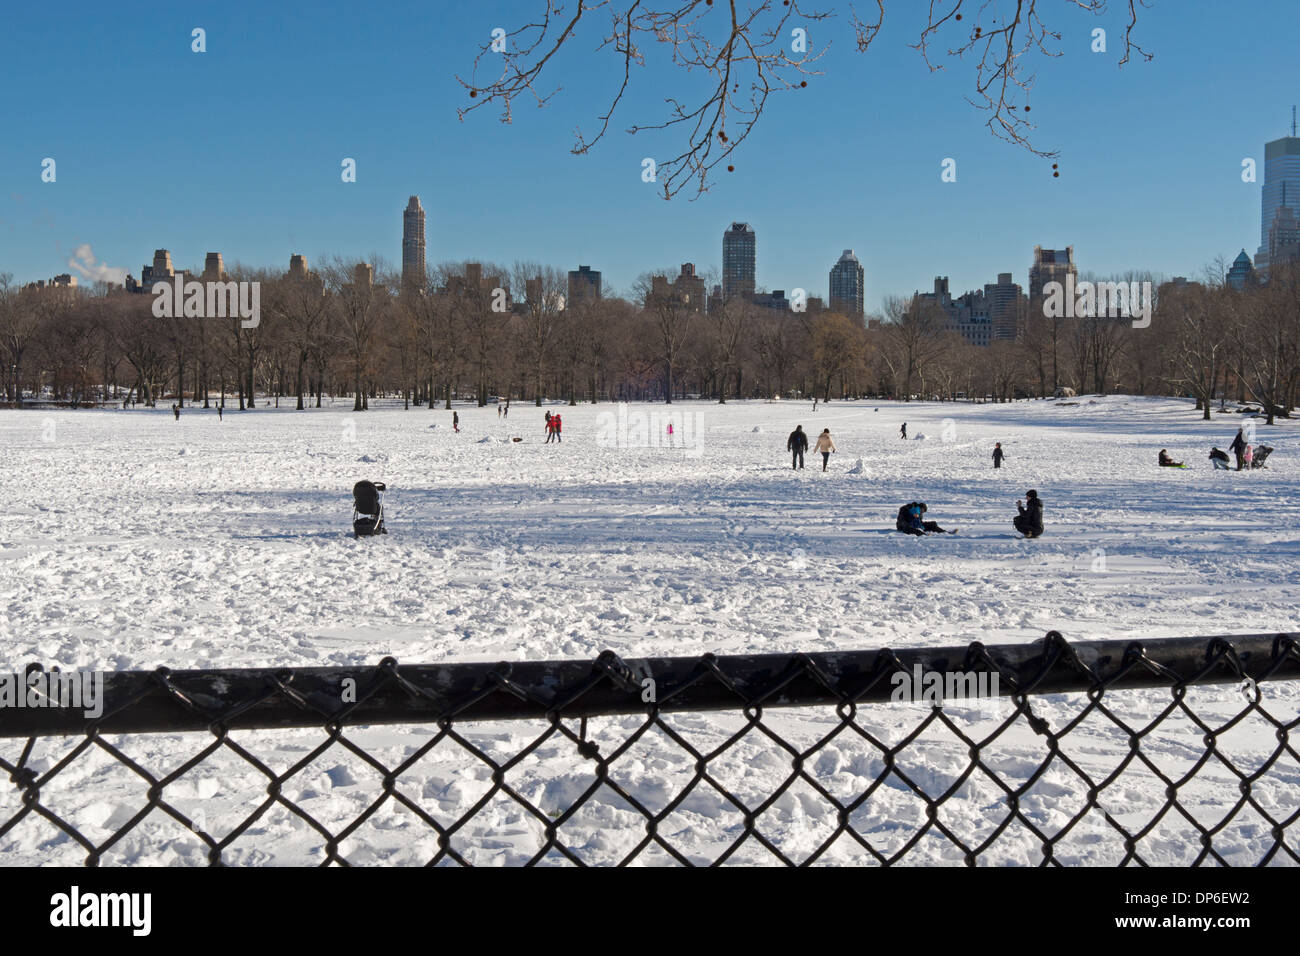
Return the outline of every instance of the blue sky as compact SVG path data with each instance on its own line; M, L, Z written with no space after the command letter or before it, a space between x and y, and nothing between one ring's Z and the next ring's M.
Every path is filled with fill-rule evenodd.
M88 242L99 262L137 274L156 248L169 248L178 267L198 267L209 250L231 262L286 268L290 256L380 256L399 263L401 214L409 194L419 194L428 213L429 260L535 260L569 269L585 263L603 272L607 289L627 291L640 273L693 260L701 271L720 267L722 232L735 219L757 229L759 286L826 294L828 271L845 247L855 249L865 268L869 311L889 294L909 294L945 273L955 294L1011 271L1023 285L1035 245L1075 247L1079 269L1103 274L1131 269L1194 276L1216 256L1256 251L1261 187L1240 180L1243 157L1263 162L1263 142L1286 134L1300 87L1294 3L1274 0L1227 6L1213 0L1158 0L1142 14L1138 37L1156 60L1117 68L1124 3L1100 19L1074 12L1064 0L1039 0L1063 33L1063 57L1039 62L1032 102L1037 146L1061 150L1059 179L1048 161L993 138L964 97L974 90L974 63L953 62L932 75L913 48L923 3L897 0L870 53L858 54L845 19L807 24L811 47L830 46L807 90L774 97L759 127L704 198L666 201L640 177L642 158L675 155L682 141L676 133L625 134L627 124L658 121L666 92L689 94L695 81L653 63L633 74L634 87L609 136L588 156L571 155L574 128L593 129L617 66L588 27L558 61L549 83L562 89L543 110L521 101L509 126L485 109L459 122L455 108L468 102L453 76L470 74L476 46L498 25L511 30L539 8L537 2L235 2L219 4L82 3L10 5L1 39L0 268L24 282L65 272L74 249ZM1089 51L1094 26L1108 29L1108 53ZM342 158L357 159L357 183L340 182ZM207 53L190 52L192 28L207 30ZM57 160L57 182L40 182L44 157ZM957 160L957 182L940 182L945 157Z

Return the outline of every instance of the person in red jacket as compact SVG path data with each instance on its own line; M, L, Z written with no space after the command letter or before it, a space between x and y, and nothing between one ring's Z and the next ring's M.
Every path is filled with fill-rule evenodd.
M553 416L552 422L554 430L557 443L562 441L562 421L560 415L557 414Z

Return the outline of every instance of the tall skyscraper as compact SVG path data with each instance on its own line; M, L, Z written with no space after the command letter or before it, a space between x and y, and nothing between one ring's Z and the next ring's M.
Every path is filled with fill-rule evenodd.
M402 267L402 279L404 287L423 289L426 281L426 247L425 214L418 197L412 195L403 214Z
M309 274L307 259L304 255L298 254L291 255L288 277L292 279L306 279Z
M1288 203L1286 184L1284 180L1281 200L1269 230L1267 251L1270 270L1276 268L1285 262L1294 262L1300 259L1300 223L1292 206Z
M750 224L733 222L723 237L723 262L722 293L724 301L743 295L751 295L755 292L756 262L756 235Z
M841 311L854 318L861 320L864 315L864 270L852 249L847 249L830 271L829 280L829 303L832 311Z
M592 270L589 266L580 265L578 269L569 271L568 276L568 303L574 303L584 300L599 300L601 296L601 272Z
M204 271L202 277L203 281L224 281L226 274L224 268L223 259L221 253L210 252L206 255Z
M1283 191L1287 188L1292 204L1300 200L1300 137L1295 136L1295 127L1293 118L1292 135L1265 144L1264 180L1261 199L1261 242L1255 258L1256 268L1261 271L1267 270L1269 255L1269 233L1283 203Z
M1044 317L1043 307L1045 298L1044 286L1050 282L1058 282L1064 285L1069 275L1073 275L1077 282L1077 268L1074 261L1072 245L1063 250L1046 250L1039 246L1035 246L1033 263L1029 273L1029 320L1040 319Z
M1021 310L1023 294L1021 287L1013 281L1011 273L999 273L996 283L985 285L984 289L992 331L992 339L1002 341L1013 341L1017 339L1020 329Z

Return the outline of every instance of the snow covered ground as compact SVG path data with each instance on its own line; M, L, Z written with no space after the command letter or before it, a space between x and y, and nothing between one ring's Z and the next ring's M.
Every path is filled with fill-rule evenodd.
M1 411L0 642L8 671L28 662L96 670L370 664L389 654L404 662L593 658L607 647L624 657L833 650L1035 640L1055 628L1072 640L1296 630L1300 587L1300 443L1294 422L1258 428L1258 439L1277 448L1266 471L1213 472L1208 448L1227 448L1243 417L1227 413L1203 424L1185 400L1086 398L1001 405L853 403L674 404L676 448L619 446L644 443L634 416L656 414L650 444L664 443L665 406L633 406L626 426L609 406L550 406L564 415L563 444L543 444L542 409L516 404L505 421L491 408L458 405L460 435L445 410L260 409L250 412L144 410ZM103 839L145 800L124 770L89 754L42 792L93 839ZM166 791L220 836L265 797L265 778L215 759ZM351 818L378 796L378 774L336 747L295 778L294 796L322 820ZM403 791L452 820L490 786L487 769L446 745L424 760ZM519 863L535 853L542 825L498 797L462 833L468 856L482 863ZM619 859L645 833L621 799L605 790L562 828L567 843L591 860ZM760 819L763 833L801 860L836 826L831 807L801 781ZM352 861L414 862L433 854L434 835L390 802L343 849ZM693 858L711 859L737 835L741 816L717 794L697 792L675 812L672 842ZM551 740L518 773L517 785L543 807L562 808L593 779L571 747ZM289 863L320 859L321 837L277 808L226 855L230 861ZM892 776L854 825L886 851L925 823L924 804ZM155 814L109 854L113 862L204 862L198 839ZM655 807L667 803L692 771L685 754L639 746L626 759L626 787ZM837 739L809 767L831 792L856 793L882 772L878 754ZM789 758L752 734L724 759L739 793L763 794L789 773ZM977 842L1006 814L999 790L975 776L939 817ZM1083 805L1084 785L1057 767L1040 780L1023 810L1050 834ZM0 839L0 863L77 861L83 850L30 819ZM387 482L388 536L369 540L350 536L351 485L361 477ZM928 792L940 792L968 763L963 746L937 732L931 745L908 748ZM1094 811L1063 840L1058 859L1099 864L1122 857L1120 842ZM1152 774L1124 775L1103 801L1115 816L1149 817L1165 798ZM1184 862L1200 852L1197 835L1172 813L1142 845L1148 862ZM1215 823L1237 800L1236 778L1212 762L1184 792ZM1248 863L1272 841L1250 807L1215 839L1225 857ZM202 747L203 736L128 738L123 747L160 772ZM812 453L803 472L791 471L785 436L800 422L812 437L828 426L838 449L825 473ZM1284 819L1300 804L1300 767L1284 758L1256 787ZM288 766L320 741L320 733L244 734L274 766ZM428 737L428 728L382 728L348 734L393 762ZM504 755L545 730L543 724L474 725L471 740ZM892 531L899 504L924 499L931 518L960 534L909 538ZM764 723L808 742L835 726L833 713L769 712ZM1123 736L1100 725L1086 732L1085 765L1110 768L1128 752ZM1011 776L1033 770L1041 753L1029 732L985 758ZM1160 753L1178 768L1200 756L1199 730L1162 724ZM1009 524L1028 487L1045 500L1046 535L1023 541ZM984 862L1037 862L1037 841L1015 823ZM859 720L884 737L902 738L924 712L878 707ZM678 715L672 724L715 744L742 720L739 715ZM1272 751L1271 729L1239 727L1243 762ZM1264 685L1275 715L1294 720L1300 696L1291 685ZM908 860L961 862L951 843L927 835ZM593 721L592 733L621 740L638 719ZM1169 695L1132 694L1133 716L1154 715ZM50 766L74 741L42 741L35 765ZM1209 689L1223 718L1240 710L1240 697ZM863 854L841 839L823 859L847 863ZM19 807L13 788L0 791L0 825ZM1043 704L1062 721L1079 708L1064 698ZM751 839L733 860L771 860ZM1158 469L1160 447L1190 468ZM990 467L994 440L1008 454L1001 471ZM0 741L4 759L16 760L22 741Z

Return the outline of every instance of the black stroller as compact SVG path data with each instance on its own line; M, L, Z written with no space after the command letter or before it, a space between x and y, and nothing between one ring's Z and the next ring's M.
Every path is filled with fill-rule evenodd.
M385 483L362 480L355 484L353 490L354 500L353 529L356 537L387 533L384 522L382 494L386 489Z
M1274 449L1270 446L1260 444L1253 449L1251 468L1256 469L1266 467L1264 463L1268 456Z

